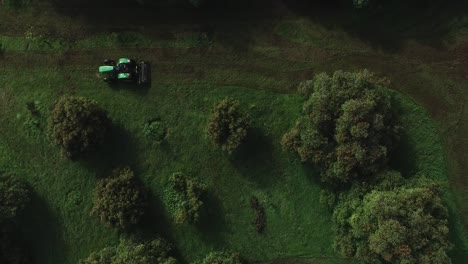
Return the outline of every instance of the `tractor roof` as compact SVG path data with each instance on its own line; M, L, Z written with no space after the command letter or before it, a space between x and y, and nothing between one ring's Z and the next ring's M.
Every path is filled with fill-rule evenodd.
M131 76L131 74L129 73L119 73L118 75L118 79L129 79Z
M108 73L114 71L114 66L100 66L99 68L99 72L102 73Z
M118 63L130 63L130 59L126 58L120 58L118 61Z

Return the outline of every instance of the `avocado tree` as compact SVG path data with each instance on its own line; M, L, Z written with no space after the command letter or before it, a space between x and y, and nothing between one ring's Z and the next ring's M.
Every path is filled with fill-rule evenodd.
M303 161L316 165L321 171L321 178L323 182L333 185L341 184L348 186L355 180L365 180L386 166L389 149L398 140L399 127L393 113L390 94L386 91L384 81L376 78L367 70L353 73L338 71L331 76L324 74L319 74L314 78L310 95L304 105L304 114L297 122L294 128L283 136L282 143L284 147L297 153Z
M98 146L103 143L110 126L110 121L105 110L99 107L96 102L82 97L64 96L59 99L55 105L49 123L49 131L52 142L62 148L62 154L68 158L74 158L81 154L94 149Z
M100 180L97 185L94 195L94 205L92 209L92 214L98 217L101 222L111 227L124 231L137 224L138 224L145 212L146 206L147 205L146 194L142 188L137 183L133 172L128 168L120 168L113 171L111 177Z
M219 102L214 108L208 123L207 131L212 141L230 154L236 150L239 147L246 137L251 124L249 115L241 111L239 101L230 98L226 98Z
M361 185L354 186L349 193L341 194L333 215L336 228L335 248L345 257L356 257L368 263L450 263L450 259L447 254L452 247L448 237L449 230L448 225L448 212L442 201L440 187L435 184L412 185L408 184L398 185L387 178L385 183L375 187L370 191ZM385 175L397 179L393 175Z

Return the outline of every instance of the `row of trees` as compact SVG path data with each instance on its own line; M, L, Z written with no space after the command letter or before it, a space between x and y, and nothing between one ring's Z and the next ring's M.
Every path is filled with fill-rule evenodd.
M283 136L282 143L286 149L296 152L304 162L313 164L320 169L322 181L330 191L324 192L320 201L332 209L336 232L335 247L344 257L355 257L370 263L451 263L447 253L452 247L448 237L448 211L443 203L441 187L425 178L403 179L399 173L388 169L388 154L393 146L397 144L401 130L392 105L391 97L386 90L386 80L378 79L366 70L353 73L338 71L332 75L320 74L313 80L302 83L298 90L307 97L303 110L304 114L297 122L295 127Z
M100 107L95 101L82 97L64 96L58 100L53 109L49 122L49 134L51 139L54 144L61 147L62 155L70 159L75 159L82 155L94 150L103 144L111 127L111 122L106 111ZM213 142L229 153L234 152L246 138L251 122L249 115L241 111L239 101L229 98L225 98L214 107L208 122L207 133ZM166 130L162 125L160 121L152 121L145 124L143 131L145 137L156 142L162 142L166 136Z

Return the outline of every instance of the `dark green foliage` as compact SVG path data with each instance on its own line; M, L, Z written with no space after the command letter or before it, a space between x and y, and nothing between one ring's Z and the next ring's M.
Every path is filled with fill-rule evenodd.
M384 181L369 192L372 186L358 185L354 186L347 194L342 194L333 214L333 219L336 225L336 232L335 247L343 255L347 257L357 257L368 263L451 263L447 253L452 247L448 239L448 210L442 203L441 192L438 186L434 184L410 184L402 185L401 177L396 172L391 172L384 176L389 176L389 180Z
M193 263L196 264L242 264L243 262L240 257L241 256L237 253L223 252L211 252L206 256L204 260Z
M73 158L82 153L93 149L103 142L108 131L110 123L106 112L93 101L82 97L65 96L59 99L52 112L49 124L49 129L51 138L54 144L61 146L63 155L69 158Z
M222 149L230 153L231 153L238 148L247 135L247 132L250 127L251 123L249 115L244 113L240 109L240 102L231 98L226 98L215 106L209 120L207 131L214 143L222 147Z
M336 203L336 195L332 192L328 190L322 190L320 193L320 199L319 201L321 206L322 206L332 211Z
M201 200L201 196L205 189L204 185L203 185L194 179L188 177L181 173L174 173L169 179L169 185L166 192L166 199L169 207L175 219L175 222L179 224L190 223L196 223L199 218L200 210L202 209L203 203Z
M166 135L166 129L162 123L161 121L151 121L146 123L143 129L143 133L145 137L154 142L159 143L163 141L165 139Z
M92 253L89 257L84 260L80 261L80 264L176 264L177 262L175 259L169 256L171 249L171 247L169 243L162 239L157 239L145 242L137 242L129 240L124 240L122 239L118 245L113 247L107 247L98 252Z
M121 230L125 230L135 225L139 222L145 211L147 201L146 199L146 195L142 189L137 183L133 172L128 168L114 170L111 177L99 181L96 188L94 196L94 205L92 209L92 214L98 217L101 222L111 227L117 228Z
M26 186L21 182L12 176L10 175L4 175L0 173L0 223L3 221L12 219L18 215L25 207L29 201L29 193Z
M266 219L265 210L263 206L256 197L252 197L250 203L251 203L251 207L254 211L256 216L254 222L253 222L255 226L257 233L263 233L264 230L266 226Z
M304 105L304 116L298 120L295 127L283 137L282 143L285 148L297 152L303 161L312 163L318 166L322 172L322 181L331 184L349 184L357 179L364 180L386 166L388 150L398 137L398 128L392 110L391 99L386 91L382 80L378 80L368 71L364 71L353 73L338 71L331 76L319 73L313 81L313 91L309 98Z
M16 9L25 7L31 2L28 0L3 0L1 3L6 7L10 9Z

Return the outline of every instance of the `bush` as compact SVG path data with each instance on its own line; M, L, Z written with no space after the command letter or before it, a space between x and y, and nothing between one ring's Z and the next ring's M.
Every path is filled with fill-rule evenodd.
M336 195L332 192L328 190L322 190L320 193L319 201L320 205L326 208L331 211L332 211L336 203Z
M14 219L25 207L30 200L28 191L26 185L21 182L10 175L2 175L0 172L0 223L6 220Z
M107 247L98 252L94 252L87 258L78 262L81 264L177 264L177 261L173 258L169 256L171 249L171 247L169 243L162 239L157 239L145 242L138 242L130 240L124 240L122 239L118 245L113 247Z
M451 263L447 253L452 247L448 239L448 210L442 203L441 192L438 186L433 184L427 184L420 186L408 184L402 185L393 180L379 185L371 192L361 186L354 186L349 193L341 195L339 202L332 216L336 226L335 248L343 255L347 257L356 257L368 263ZM398 176L394 173L386 176Z
M205 189L204 185L193 179L187 177L181 173L174 173L169 179L169 185L166 194L166 198L168 205L174 216L175 222L179 224L190 223L195 223L198 221L200 212L203 206L203 202L201 200L201 196Z
M92 150L103 142L108 131L110 122L105 111L97 105L94 101L81 97L66 96L59 99L52 112L52 116L49 123L49 129L51 138L53 143L62 147L62 154L69 158L73 158L82 153Z
M128 168L114 170L111 177L99 181L96 188L94 196L94 205L92 209L92 214L98 217L101 222L111 227L117 228L121 230L125 230L135 225L139 222L145 211L147 202L145 193L136 182L134 173Z
M257 233L263 233L264 230L266 226L266 217L265 210L263 206L256 197L252 197L250 203L251 203L251 207L254 211L256 215L256 217L253 223L254 223Z
M5 6L10 9L17 9L22 8L27 6L30 2L29 0L3 0L2 2L4 6Z
M143 129L143 133L147 139L148 139L157 143L161 142L165 139L166 135L166 129L163 125L161 121L151 121L146 123Z
M337 71L331 77L325 74L319 74L313 81L313 91L309 98L304 105L304 116L299 119L294 128L283 136L282 143L285 149L297 152L303 161L314 164L320 168L322 181L332 185L341 184L347 186L352 182L358 180L366 180L387 165L387 154L393 143L397 141L399 132L399 127L392 111L391 99L384 86L385 82L376 78L366 70L360 72L352 73Z
M211 252L206 256L204 260L193 263L196 264L241 264L244 262L242 262L239 254L238 253L220 252Z
M208 123L208 134L214 143L222 147L222 149L230 153L237 149L246 137L251 123L249 115L241 112L239 101L227 98L217 104L214 108Z

